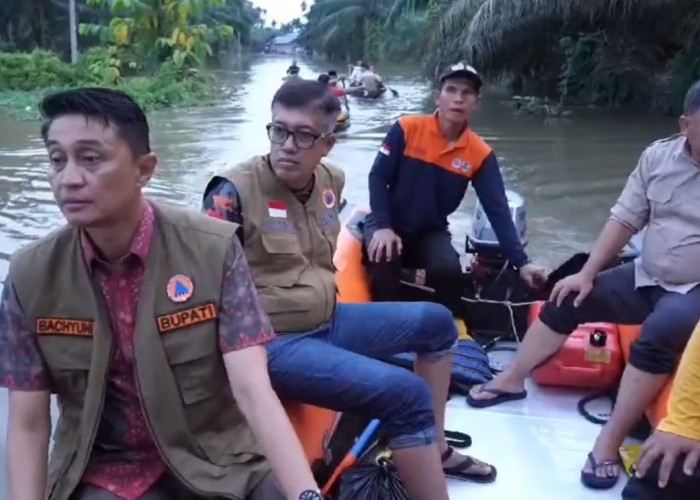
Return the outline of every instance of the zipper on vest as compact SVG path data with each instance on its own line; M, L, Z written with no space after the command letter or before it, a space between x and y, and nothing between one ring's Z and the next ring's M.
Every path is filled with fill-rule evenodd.
M304 210L306 221L307 226L309 234L309 238L311 247L311 255L309 260L312 267L315 275L317 274L316 267L313 260L314 253L314 242L313 233L311 227L310 219L307 207L304 204ZM324 307L327 312L328 309L328 298L325 286L321 286L324 296ZM323 280L318 281L323 285ZM319 230L323 231L320 227ZM325 240L325 234L324 237Z
M93 424L88 441L88 451L80 467L80 473L79 484L91 459L95 438L102 421L102 413L103 413L107 390L109 385L109 375L110 371L109 366L105 371L104 383L102 385L102 390L100 396L100 404L98 410L98 417L95 424ZM111 367L111 361L114 353L115 341L113 337L110 339L109 362ZM86 395L87 393L87 382L86 384ZM56 484L60 481L60 476L59 479ZM88 380L89 378L89 371L88 373Z
M153 429L151 418L143 402L143 398L136 359L136 353L134 353L134 373L139 400L139 404L144 415L148 427L154 442L161 458L168 468L168 472L172 474L184 485L189 488L192 492L204 497L208 496L211 494L195 487L183 477L168 459L165 454L157 436ZM216 492L217 497L228 498L234 500L243 500L238 497L231 494Z

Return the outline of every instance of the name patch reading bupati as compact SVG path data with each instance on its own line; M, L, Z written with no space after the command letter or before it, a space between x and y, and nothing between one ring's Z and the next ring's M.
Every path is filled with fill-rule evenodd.
M63 335L86 336L93 336L94 332L94 320L84 320L64 318L37 318L36 323L36 330L39 335Z
M218 310L214 301L212 301L195 306L168 314L156 317L158 329L161 334L209 321L215 320L218 316Z

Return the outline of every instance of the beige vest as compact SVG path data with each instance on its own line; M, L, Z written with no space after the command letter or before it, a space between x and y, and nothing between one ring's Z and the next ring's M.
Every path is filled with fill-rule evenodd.
M302 332L315 329L330 319L335 309L336 300L335 269L332 262L340 229L338 213L344 181L343 171L323 161L316 169L314 190L306 204L302 204L287 187L282 184L272 171L266 156L254 158L220 175L234 183L241 198L245 254L252 272L264 309L269 316L276 333Z
M138 305L134 346L136 379L143 410L163 459L173 474L196 492L234 499L244 499L269 470L269 465L256 448L253 435L231 394L217 336L218 314L225 259L238 226L179 209L155 207L156 225ZM88 271L82 255L78 229L65 227L17 252L12 258L9 274L30 325L36 329L40 348L57 390L61 412L54 436L55 442L49 464L48 499L67 500L82 478L99 428L104 401L111 355L115 347L108 314L98 284ZM167 287L171 277L179 274L189 277L194 285L193 295L185 302L175 303L168 298Z

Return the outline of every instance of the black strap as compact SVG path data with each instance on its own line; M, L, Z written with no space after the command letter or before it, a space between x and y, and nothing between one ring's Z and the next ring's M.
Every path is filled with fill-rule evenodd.
M468 448L472 443L471 437L467 434L457 431L453 431L445 430L445 438L446 436L448 446L455 448L461 449Z
M599 416L594 415L586 409L586 405L591 402L603 398L609 398L614 405L614 400L609 390L607 391L595 393L581 398L578 403L578 410L581 416L590 422L601 425L606 424L611 414L604 414L604 416L608 418L602 418Z

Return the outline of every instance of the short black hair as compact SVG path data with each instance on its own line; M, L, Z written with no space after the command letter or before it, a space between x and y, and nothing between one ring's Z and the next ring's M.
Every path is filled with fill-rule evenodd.
M365 69L369 69L369 67L368 63L364 62L363 61L360 65L361 68Z
M700 109L700 79L691 86L687 93L685 98L683 112L685 116L690 116L696 114Z
M335 124L337 117L341 110L340 102L331 91L327 84L324 84L317 81L302 79L286 81L277 91L274 96L272 102L272 107L276 104L292 109L300 109L310 107L319 112Z
M320 74L317 79L318 82L326 85L330 83L330 75L328 74Z
M337 77L338 75L337 71L335 70L329 70L328 73L329 76L333 77Z
M114 126L117 136L125 141L135 157L150 153L149 127L145 113L139 105L127 94L121 91L106 88L90 87L57 92L44 97L39 106L41 113L45 120L41 128L42 139L46 142L51 123L57 118L67 115L82 115L87 118L102 119L106 125Z

